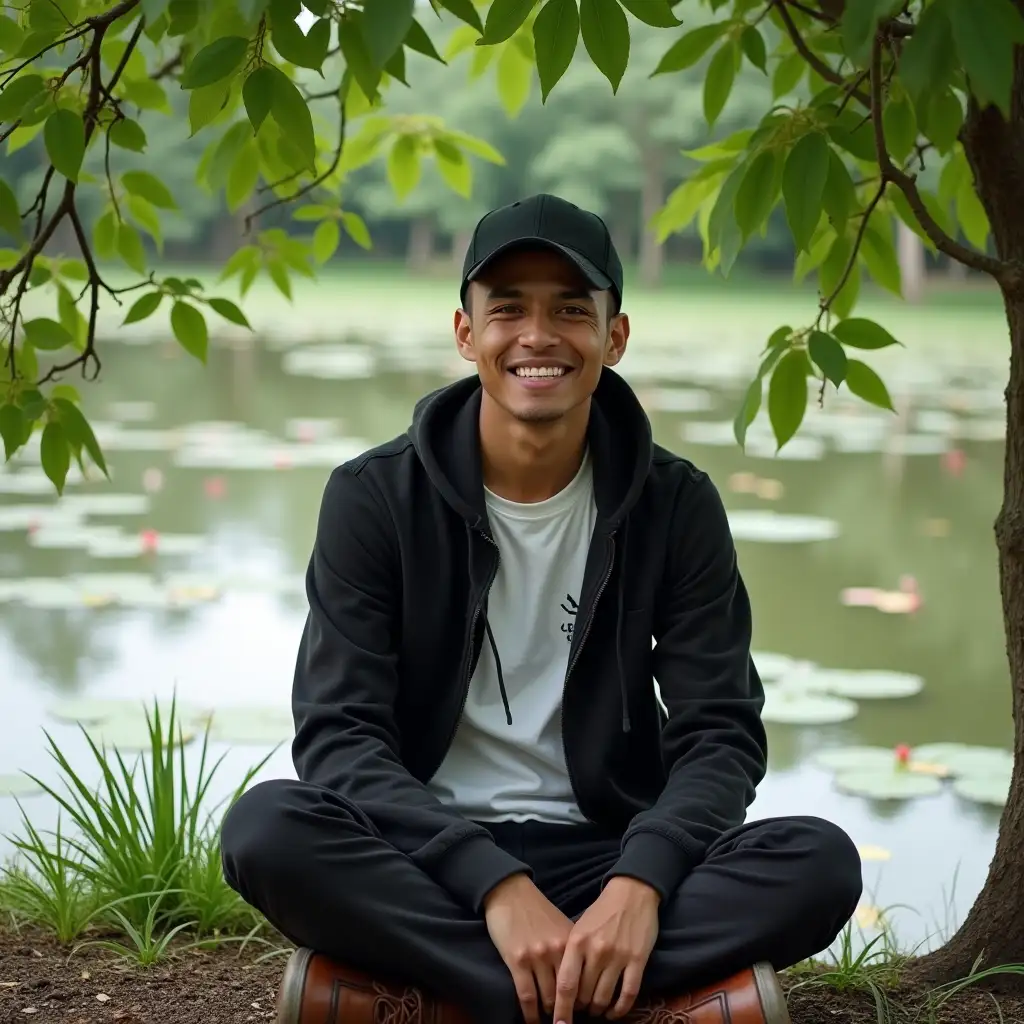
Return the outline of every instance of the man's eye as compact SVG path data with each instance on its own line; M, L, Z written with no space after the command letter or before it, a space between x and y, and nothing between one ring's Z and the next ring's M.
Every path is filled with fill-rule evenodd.
M564 308L563 312L569 313L571 315L587 315L588 311L582 307L576 306L569 306Z

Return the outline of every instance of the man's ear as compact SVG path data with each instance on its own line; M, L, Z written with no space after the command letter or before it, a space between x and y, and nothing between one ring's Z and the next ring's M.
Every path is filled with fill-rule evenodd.
M608 334L608 344L605 352L604 365L615 366L621 361L627 346L630 330L628 315L621 313L613 317L609 323Z
M464 359L471 362L476 362L475 350L473 340L472 323L470 315L465 309L460 308L455 311L454 322L454 331L457 350Z

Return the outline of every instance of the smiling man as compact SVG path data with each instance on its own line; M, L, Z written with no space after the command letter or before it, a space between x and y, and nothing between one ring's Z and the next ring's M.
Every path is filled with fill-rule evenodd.
M849 837L831 822L810 816L744 821L766 767L763 689L750 656L751 610L720 495L705 472L653 442L648 419L630 388L615 371L630 338L621 265L603 220L556 197L540 194L483 217L467 253L454 335L460 353L477 373L421 399L406 433L334 470L326 487L306 583L310 608L298 655L293 692L297 779L256 784L229 809L221 835L228 882L296 945L279 992L279 1024L568 1022L588 1016L663 1024L789 1024L777 971L825 949L850 919L862 892L861 860Z

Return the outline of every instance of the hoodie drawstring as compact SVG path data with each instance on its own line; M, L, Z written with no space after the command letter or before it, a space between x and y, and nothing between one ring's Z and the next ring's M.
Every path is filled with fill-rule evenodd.
M500 694L505 712L507 725L512 725L512 717L499 654L487 614L486 597L481 611L483 618L485 631L494 659ZM469 576L471 583L473 578L473 528L467 521L466 526L466 533L468 549Z
M616 668L619 679L621 706L622 704L622 732L628 734L631 730L631 722L628 709L628 692L623 653L623 633L625 590L624 568L626 563L628 536L628 516L622 529L622 547L617 594L617 617L615 643ZM494 660L498 684L507 724L511 725L513 721L499 654L488 617L485 603L482 613L486 635ZM467 523L466 528L470 578L472 579L473 542L471 526Z

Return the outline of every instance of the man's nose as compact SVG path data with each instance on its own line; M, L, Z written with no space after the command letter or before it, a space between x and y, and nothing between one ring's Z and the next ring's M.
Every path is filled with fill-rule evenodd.
M526 321L520 336L520 342L525 345L538 348L547 347L557 343L558 338L550 319L546 313L539 312L530 316Z

